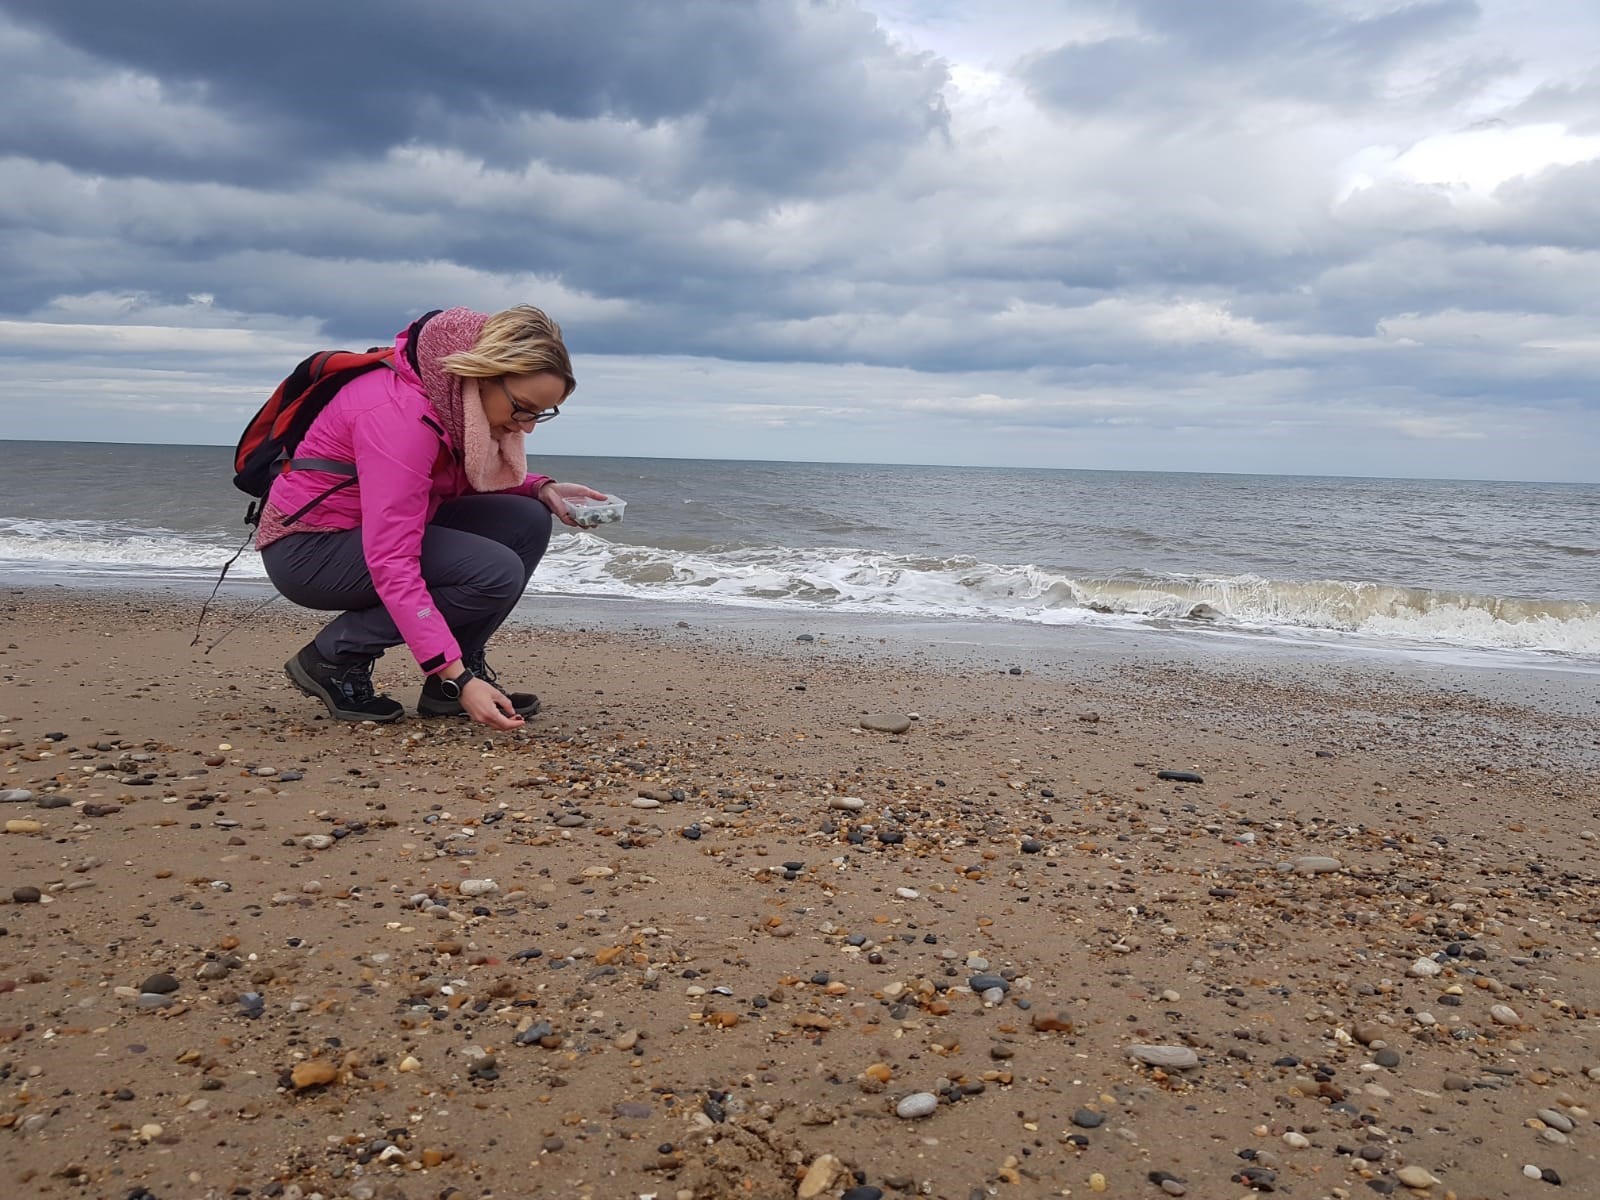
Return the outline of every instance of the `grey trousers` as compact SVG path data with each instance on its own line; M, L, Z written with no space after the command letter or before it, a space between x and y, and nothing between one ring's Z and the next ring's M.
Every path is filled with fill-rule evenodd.
M443 503L423 534L420 567L425 584L465 654L481 651L510 613L547 548L553 526L550 511L537 499L513 495L472 495ZM339 662L374 658L403 641L393 620L379 598L364 558L361 528L346 531L292 534L265 546L261 555L269 578L284 597L306 608L344 611L317 634L313 642L324 661Z

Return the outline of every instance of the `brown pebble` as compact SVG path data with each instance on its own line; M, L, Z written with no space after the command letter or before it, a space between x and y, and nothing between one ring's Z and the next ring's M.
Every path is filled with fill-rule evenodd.
M293 1085L297 1090L330 1084L337 1080L338 1072L334 1065L328 1061L319 1059L298 1063L291 1069L291 1078Z

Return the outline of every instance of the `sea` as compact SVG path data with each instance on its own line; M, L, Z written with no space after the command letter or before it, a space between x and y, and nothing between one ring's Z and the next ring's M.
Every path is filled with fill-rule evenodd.
M1600 671L1600 484L1581 484L593 457L540 458L536 469L625 499L625 519L590 532L560 529L522 604L534 614L541 596L585 597L704 613L856 614L878 621L1025 627L1063 642L1097 629L1425 654ZM229 448L0 441L0 582L207 588L244 538L246 497L232 489ZM258 555L246 549L229 573L229 589L268 589Z

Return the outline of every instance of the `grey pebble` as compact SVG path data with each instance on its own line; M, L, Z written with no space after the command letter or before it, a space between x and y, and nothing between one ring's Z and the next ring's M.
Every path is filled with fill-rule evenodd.
M895 1110L897 1116L903 1119L916 1119L930 1116L938 1109L938 1097L932 1093L921 1092L908 1095L899 1101Z
M1297 874L1319 874L1336 872L1342 869L1342 864L1338 859L1327 856L1308 855L1295 858L1292 862L1292 871Z
M1071 1120L1073 1124L1081 1128L1090 1129L1099 1127L1105 1121L1105 1115L1096 1111L1083 1108L1079 1108L1072 1115Z
M33 792L27 789L13 788L0 790L0 803L27 803L33 799Z
M1547 1108L1540 1108L1536 1113L1539 1119L1549 1126L1563 1133L1572 1133L1575 1127L1575 1123L1565 1115L1555 1110Z
M859 718L859 725L862 729L900 735L910 729L911 722L908 716L901 714L869 714Z
M1193 1049L1185 1046L1173 1046L1136 1044L1128 1047L1128 1053L1136 1060L1147 1065L1168 1069L1186 1070L1200 1065L1198 1055Z

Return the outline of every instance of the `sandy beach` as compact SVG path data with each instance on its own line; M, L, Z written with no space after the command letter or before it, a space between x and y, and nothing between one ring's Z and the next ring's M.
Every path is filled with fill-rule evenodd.
M315 616L279 606L249 619L208 657L191 646L194 600L30 587L0 594L0 934L0 1163L11 1197L197 1198L826 1197L1393 1195L1478 1198L1600 1194L1600 785L1600 685L1578 682L1557 703L1344 661L1324 671L1097 658L1093 670L1049 669L978 649L957 660L828 636L728 634L715 621L506 632L491 657L506 682L539 692L546 711L509 735L453 720L374 726L334 722L283 678L281 664L315 629ZM418 684L402 649L380 663L378 683L411 704Z

